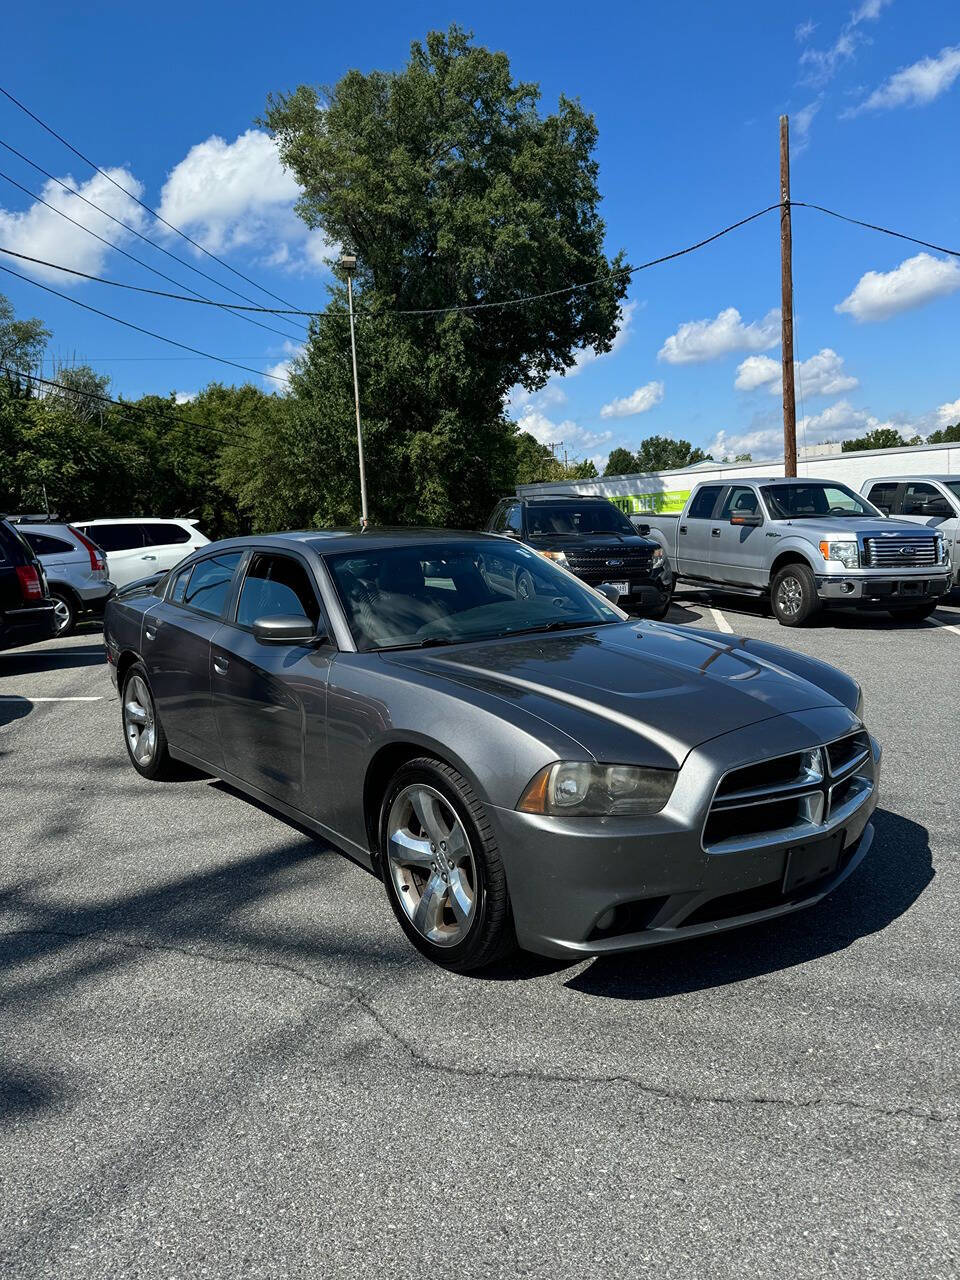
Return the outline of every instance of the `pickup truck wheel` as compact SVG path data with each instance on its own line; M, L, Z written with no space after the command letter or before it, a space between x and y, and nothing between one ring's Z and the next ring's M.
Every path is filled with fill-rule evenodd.
M928 617L937 609L939 602L935 601L921 605L910 607L903 609L890 611L891 616L895 619L904 619L917 622L922 621Z
M782 626L800 626L810 618L820 607L812 572L806 565L795 563L787 565L776 574L771 587L771 602L774 614Z

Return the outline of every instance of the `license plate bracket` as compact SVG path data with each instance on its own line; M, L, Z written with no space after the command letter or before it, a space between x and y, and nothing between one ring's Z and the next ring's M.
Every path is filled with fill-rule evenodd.
M830 875L837 869L843 847L844 833L840 832L829 838L792 847L787 851L782 888L785 895L790 894Z
M620 595L629 595L631 590L631 585L629 581L619 580L611 580L608 584L618 591Z

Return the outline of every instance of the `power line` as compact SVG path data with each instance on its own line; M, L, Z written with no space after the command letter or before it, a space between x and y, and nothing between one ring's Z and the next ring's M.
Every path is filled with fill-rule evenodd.
M198 299L209 301L201 294L114 243L108 240L24 186L1 170L0 177L29 197L47 208L103 244L161 278L181 288L186 289ZM288 340L294 336L289 332L277 329L242 313L233 305L224 303L224 308L239 318L260 328L278 335ZM78 196L82 200L86 200L66 184L61 183L65 190ZM103 213L108 217L113 217L90 202L86 201L92 207ZM0 145L6 146L0 139ZM126 225L115 219L122 226ZM58 267L59 271L67 269Z
M149 330L94 307L0 264L0 270L90 312L111 320L119 324L193 354L217 362L287 385L290 380L201 350Z
M131 402L117 400L101 393L74 387L0 364L0 371L11 376L65 391L80 398L84 397L113 405L121 409L130 410L143 414L156 414L156 411ZM221 434L226 434L226 430L213 424L186 418L171 411L170 415L176 423ZM232 434L253 441L254 437L239 429L233 429Z
M0 86L0 92L48 133L78 157L159 221L207 256L255 288L289 307L293 305L287 300L261 285L214 254L177 227L124 187L26 106L6 89Z
M916 244L950 256L960 257L960 251L944 247L882 226L845 215L831 209L813 203L800 201L791 201L793 206L813 209L842 221Z
M169 250L145 234L94 202L70 185L54 175L7 142L0 138L0 146L97 212L165 255L208 280L219 288L223 288L248 303L255 302L249 296L236 290L215 278L192 263ZM306 326L295 320L288 321L305 330ZM254 306L243 310L258 308Z

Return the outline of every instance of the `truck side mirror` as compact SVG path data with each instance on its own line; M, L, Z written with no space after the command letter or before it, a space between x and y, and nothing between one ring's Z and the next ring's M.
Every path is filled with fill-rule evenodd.
M730 521L731 525L746 527L760 527L763 523L763 517L758 513L744 513L731 516Z

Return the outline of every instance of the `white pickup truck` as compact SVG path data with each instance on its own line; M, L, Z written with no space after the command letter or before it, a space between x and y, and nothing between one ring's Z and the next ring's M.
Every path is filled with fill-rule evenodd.
M951 553L954 587L960 587L960 475L917 475L905 476L876 477L866 482L861 490L864 496L885 515L923 525L942 535Z
M678 580L767 597L780 624L799 626L821 607L837 605L886 610L898 617L920 620L931 613L953 585L949 548L941 532L904 520L888 519L874 505L842 484L826 480L781 478L773 479L741 479L728 483L705 482L695 486L681 515L644 515L633 518L638 529L660 542Z

